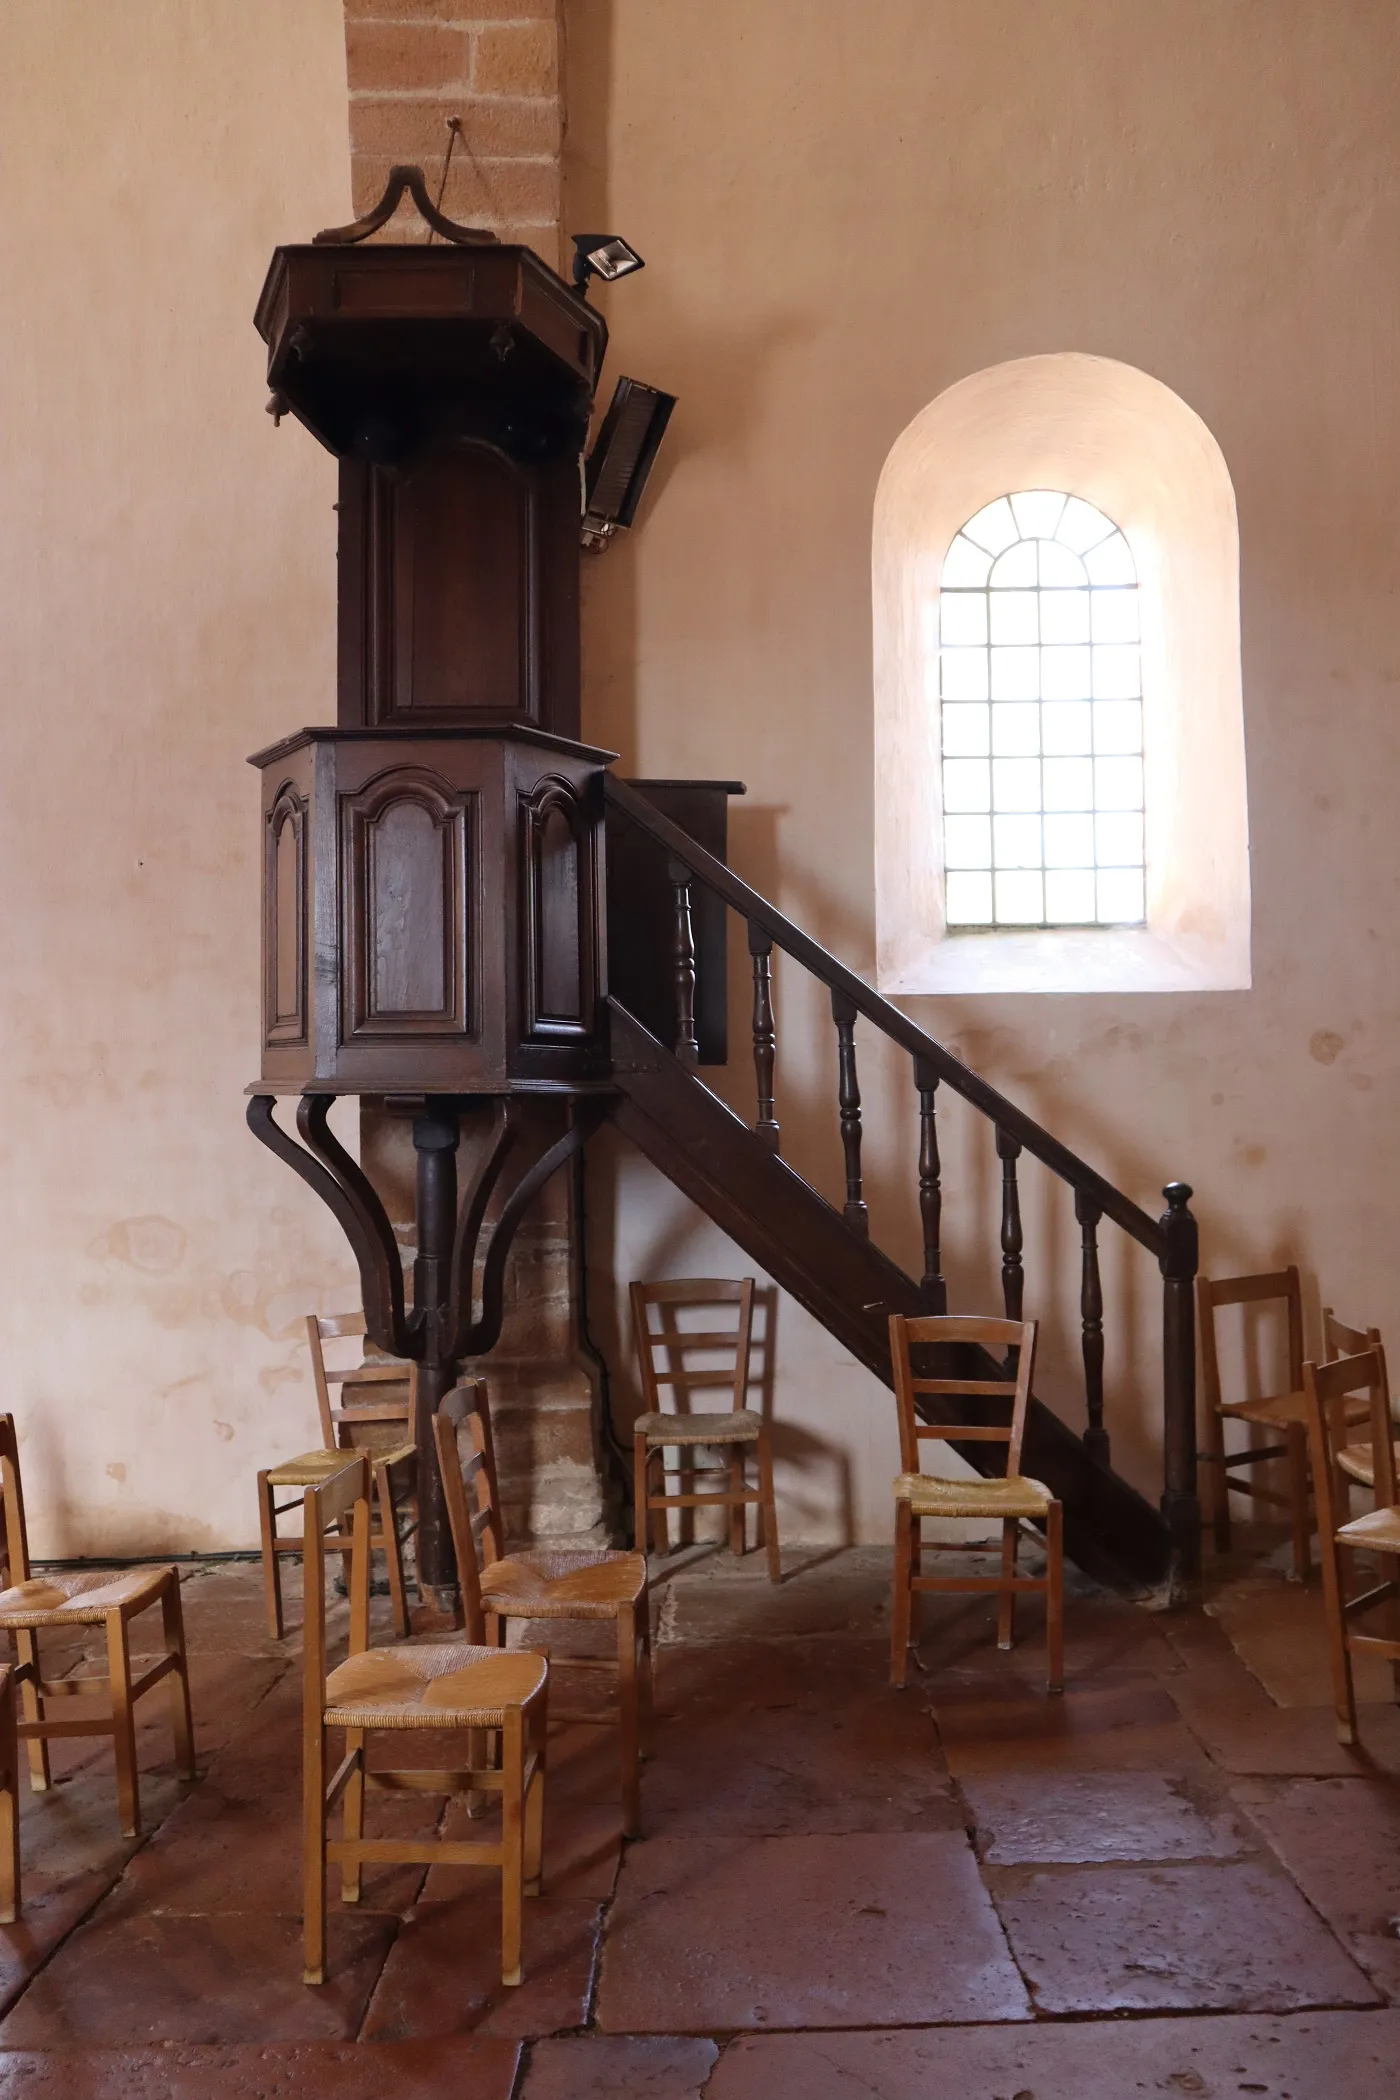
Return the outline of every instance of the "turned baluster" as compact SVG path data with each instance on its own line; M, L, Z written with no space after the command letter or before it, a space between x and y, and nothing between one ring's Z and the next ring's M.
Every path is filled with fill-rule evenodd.
M1082 1192L1075 1192L1075 1212L1082 1234L1082 1267L1081 1296L1082 1346L1085 1377L1087 1421L1083 1442L1090 1456L1106 1467L1110 1460L1109 1438L1103 1426L1103 1363L1104 1359L1103 1302L1097 1243L1097 1228L1102 1213Z
M1022 1320L1023 1290L1024 1283L1022 1261L1023 1237L1016 1163L1022 1148L1020 1142L998 1126L996 1133L996 1149L1002 1164L1002 1214L1001 1233L1003 1298L1007 1320Z
M775 1154L779 1149L780 1128L774 1112L774 1073L776 1038L771 982L772 938L759 926L751 920L748 924L748 943L753 972L753 1050L756 1078L757 1106L756 1133Z
M920 1292L923 1309L930 1314L947 1313L947 1287L941 1273L941 1169L936 1124L936 1074L923 1059L915 1059L915 1076L920 1105L919 1197L923 1239L923 1270Z
M1179 1601L1199 1572L1200 1516L1197 1485L1196 1364L1194 1294L1198 1257L1197 1224L1188 1207L1192 1191L1185 1183L1173 1182L1162 1191L1169 1207L1160 1222L1164 1233L1160 1266L1163 1278L1163 1437L1164 1489L1161 1506L1172 1540L1170 1582L1174 1600Z
M683 1065L693 1067L698 1063L699 1047L695 1026L695 1003L697 978L695 938L691 902L692 874L685 864L672 859L668 869L675 895L673 950L673 968L677 1016L676 1055Z
M855 1005L848 997L833 990L831 1002L833 1018L838 1031L840 1124L845 1164L846 1196L843 1212L846 1224L868 1238L868 1211L862 1195L861 1151L862 1135L861 1107L854 1043Z

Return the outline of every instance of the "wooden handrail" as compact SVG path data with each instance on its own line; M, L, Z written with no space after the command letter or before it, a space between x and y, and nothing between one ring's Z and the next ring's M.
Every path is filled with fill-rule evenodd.
M1103 1216L1110 1218L1161 1261L1168 1250L1164 1227L1048 1132L1030 1116L953 1055L804 932L643 797L609 772L603 775L607 802L658 842L671 857L809 971L990 1120L1004 1136L1034 1156Z

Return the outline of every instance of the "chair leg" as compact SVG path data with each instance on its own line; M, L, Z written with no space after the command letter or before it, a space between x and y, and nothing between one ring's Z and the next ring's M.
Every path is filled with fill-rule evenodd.
M636 1608L640 1614L639 1637L641 1650L639 1696L639 1754L644 1757L652 1754L654 1718L654 1680L651 1631L650 1596L644 1592Z
M168 1680L172 1731L176 1764L185 1777L193 1781L197 1776L187 1654L184 1634L180 1577L175 1573L161 1601L163 1630L167 1652L178 1657L177 1667Z
M896 1502L896 1527L891 1614L891 1684L897 1687L905 1686L910 1632L912 1592L910 1587L912 1539L912 1512L907 1501L901 1500Z
M1224 1421L1216 1409L1207 1405L1202 1426L1200 1461L1205 1468L1208 1485L1207 1506L1211 1520L1216 1551L1223 1554L1230 1550L1232 1537L1229 1503L1229 1476L1224 1461Z
M1064 1684L1063 1621L1063 1512L1061 1502L1053 1501L1048 1509L1046 1529L1046 1553L1048 1680L1048 1691L1053 1694L1063 1693Z
M521 1712L518 1708L506 1712L502 1751L502 1984L509 1988L522 1983L522 1905L524 1868L523 1734Z
M633 1442L634 1466L634 1548L645 1556L650 1550L647 1482L649 1459L649 1453L645 1437L637 1434Z
M746 1550L746 1506L742 1499L745 1489L745 1471L743 1447L736 1445L729 1448L729 1481L732 1500L729 1515L729 1545L734 1558L742 1558Z
M303 1836L304 1982L313 1985L324 1984L326 1977L326 1875L325 1730L312 1728L303 1741Z
M640 1834L638 1635L636 1606L623 1606L617 1616L619 1729L624 1835L634 1838Z
M770 1432L765 1423L757 1438L757 1453L761 1499L760 1505L769 1579L774 1585L781 1582L781 1564L775 1500Z
M284 1631L283 1605L280 1574L280 1557L276 1549L276 1519L274 1509L274 1491L269 1482L267 1472L263 1471L257 1475L258 1489L263 1581L269 1634L272 1639L282 1639Z
M542 1700L534 1719L530 1740L537 1762L524 1805L523 1889L526 1895L537 1897L543 1892L544 1827L547 1747L547 1716Z
M18 1663L27 1668L28 1673L20 1688L21 1708L25 1721L32 1725L42 1722L43 1708L38 1686L42 1681L42 1668L37 1635L31 1630L19 1630L14 1635ZM32 1734L26 1741L31 1792L46 1791L51 1783L50 1763L46 1738Z
M14 1681L7 1670L0 1691L0 1763L4 1766L0 1779L0 1924L16 1923L21 1909L20 1845L18 1786L19 1770Z
M1003 1520L1002 1556L1001 1560L1002 1582L1009 1585L1016 1575L1019 1543L1019 1521L1012 1519ZM1001 1592L999 1600L997 1642L1000 1650L1009 1651L1013 1646L1016 1594L1007 1586Z
M133 1703L131 1688L129 1632L128 1623L118 1610L106 1615L108 1667L120 1826L124 1837L139 1837L141 1833Z
M364 1835L364 1815L365 1781L364 1760L365 1731L358 1729L346 1729L345 1734L345 1751L347 1755L357 1755L357 1763L346 1785L343 1800L343 1836L347 1842L360 1842ZM348 1858L342 1862L341 1896L345 1904L359 1903L361 1897L362 1861L358 1858Z
M1289 1424L1287 1433L1289 1485L1292 1525L1294 1579L1301 1582L1307 1580L1311 1565L1310 1541L1312 1528L1309 1504L1310 1479L1306 1429L1301 1425Z
M1356 1710L1350 1650L1347 1645L1343 1599L1344 1593L1339 1550L1333 1537L1319 1535L1319 1546L1325 1614L1327 1621L1338 1740L1345 1745L1355 1745L1357 1738Z
M384 1473L378 1475L378 1497L380 1525L388 1578L395 1631L399 1639L407 1639L410 1631L401 1544L398 1532L392 1491Z

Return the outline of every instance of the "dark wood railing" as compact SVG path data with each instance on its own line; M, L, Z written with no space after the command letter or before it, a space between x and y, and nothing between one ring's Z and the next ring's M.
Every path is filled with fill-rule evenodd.
M1106 1218L1155 1256L1163 1278L1163 1515L1172 1534L1175 1565L1186 1576L1196 1568L1199 1546L1196 1452L1194 1281L1197 1265L1197 1227L1188 1205L1193 1190L1178 1181L1164 1187L1167 1210L1158 1221L909 1019L626 784L607 774L606 795L610 810L650 835L666 852L674 897L674 971L677 1057L693 1067L699 1054L695 1033L696 957L692 915L693 884L713 892L745 921L753 970L753 1049L757 1102L755 1135L775 1152L781 1140L774 1093L776 1030L770 958L775 945L823 983L829 993L837 1041L837 1107L845 1173L844 1220L862 1238L870 1233L861 1162L863 1129L855 1028L863 1018L911 1057L919 1108L918 1198L923 1240L922 1297L931 1313L948 1309L940 1252L942 1196L936 1113L938 1086L945 1085L992 1123L1002 1180L1001 1247L1003 1299L1008 1318L1022 1317L1024 1273L1018 1161L1027 1152L1072 1190L1081 1239L1081 1333L1086 1405L1085 1449L1107 1467L1111 1448L1104 1420L1104 1311L1098 1247L1098 1227Z

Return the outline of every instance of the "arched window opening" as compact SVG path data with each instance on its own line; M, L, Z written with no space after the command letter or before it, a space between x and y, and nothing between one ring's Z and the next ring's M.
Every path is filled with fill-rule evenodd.
M1141 641L1136 564L1122 531L1098 507L1064 491L1032 490L999 497L979 510L956 534L942 566L938 606L946 923L954 928L1140 925L1145 921L1144 787Z
M1239 532L1233 488L1221 448L1198 415L1160 379L1111 359L1060 351L985 368L947 386L895 437L876 490L872 541L877 985L888 994L1174 992L1247 988L1250 983L1250 885L1239 608Z

